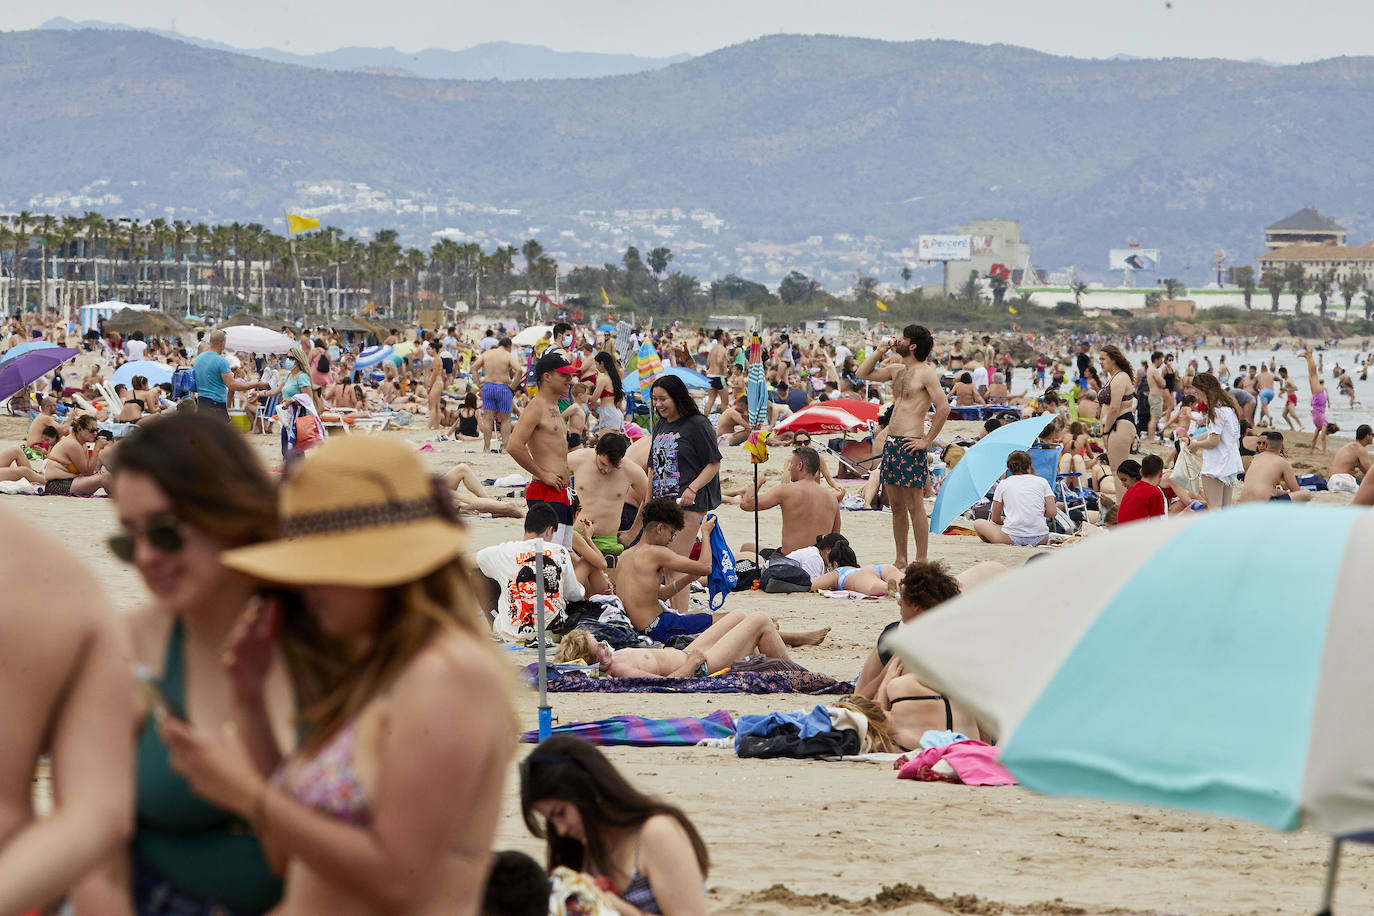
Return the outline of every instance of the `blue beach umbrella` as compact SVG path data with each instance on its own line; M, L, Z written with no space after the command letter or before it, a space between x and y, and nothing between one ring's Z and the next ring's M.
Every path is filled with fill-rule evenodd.
M1004 425L981 439L968 449L941 485L932 511L930 532L942 533L952 521L977 502L1006 470L1006 459L1011 452L1028 448L1053 419L1042 415Z
M359 353L354 362L354 368L360 370L380 364L394 353L394 347L386 345L367 347Z
M611 333L615 331L615 327L609 324L603 324L597 328L597 333Z
M0 354L0 364L4 363L12 359L30 352L43 349L52 349L58 347L54 343L46 341L33 341L25 343L19 344Z
M1169 806L1252 820L1284 831L1306 826L1338 838L1374 840L1374 731L1365 726L1374 677L1369 655L1374 633L1367 597L1374 591L1374 564L1369 562L1374 513L1355 507L1258 502L1161 522L1131 524L978 586L976 591L920 616L888 643L921 682L963 704L999 737L1000 761L1025 785L1039 792ZM1337 839L1327 875L1328 896L1340 850ZM1283 550L1274 550L1274 533L1283 534Z
M49 347L29 351L0 364L0 400L7 399L60 365L76 357L80 351L76 349Z
M663 375L676 377L682 380L688 389L710 389L710 381L707 377L696 371L679 366L664 368Z
M119 384L129 386L135 376L144 376L152 387L165 383L171 382L174 371L172 367L149 359L124 363L113 372L110 380L112 385Z

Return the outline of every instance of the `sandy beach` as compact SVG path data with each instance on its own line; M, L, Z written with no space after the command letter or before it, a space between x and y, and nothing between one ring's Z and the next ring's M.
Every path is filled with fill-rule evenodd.
M887 765L739 759L727 750L609 748L609 754L635 782L682 805L703 833L713 858L708 884L713 911L732 915L817 912L916 914L1074 914L1119 913L1256 914L1312 912L1317 904L1329 840L1311 832L1280 834L1251 824L1160 809L1036 795L1028 790L900 781ZM796 661L842 679L854 678L879 629L897 616L894 600L852 601L750 592L731 595L727 610L765 610L790 629L833 628L822 646L794 650ZM139 576L109 555L103 539L116 528L111 500L4 497L4 504L57 535L94 570L118 608L129 609L147 598ZM561 723L621 714L704 715L721 706L736 714L811 707L816 698L782 695L552 694L551 705ZM1338 902L1341 913L1374 913L1374 853L1348 846L1343 857ZM842 527L863 562L891 562L893 551L888 513L846 512ZM972 538L935 536L930 553L956 571L988 558L1016 567L1030 549L986 546ZM437 472L466 460L484 480L517 470L509 456L479 454L479 443L435 442L426 456ZM542 844L527 834L519 813L516 773L512 767L498 847L522 849L542 859ZM519 537L517 520L471 518L473 548ZM732 546L753 539L753 516L727 504L719 513ZM727 449L722 474L725 486L749 480L749 462L742 449ZM280 463L276 437L250 438L270 468ZM531 690L519 698L523 727L536 728L536 696ZM776 511L760 516L763 543L777 542L781 521ZM421 447L435 433L412 428L391 434ZM19 420L0 419L0 442L23 435ZM513 666L534 660L532 650L510 651ZM779 471L786 449L777 449L769 466ZM971 432L974 424L950 424L949 432ZM1299 453L1295 465L1324 468ZM1348 501L1349 496L1318 494L1319 501Z

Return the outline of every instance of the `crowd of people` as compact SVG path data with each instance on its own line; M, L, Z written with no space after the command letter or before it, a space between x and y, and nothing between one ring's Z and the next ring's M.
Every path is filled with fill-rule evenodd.
M0 482L33 484L47 495L111 495L118 528L108 547L147 584L148 603L117 616L63 546L7 510L3 522L15 547L0 554L17 589L0 674L17 707L6 723L9 798L0 816L0 912L21 911L68 896L79 913L547 912L549 871L581 873L624 913L705 913L708 847L684 810L639 791L592 745L566 736L543 741L519 765L521 811L532 834L548 842L543 865L492 849L517 733L514 677L494 646L558 636L557 661L624 678L702 678L747 662L796 668L795 649L821 644L828 630L791 631L760 611L714 610L704 596L720 587L717 511L780 512L780 542L736 544L735 558L765 592L835 592L896 599L897 618L875 633L847 704L870 721L873 750L909 751L932 729L997 740L973 713L905 669L886 649L884 635L1006 569L981 561L955 575L931 557L929 498L1009 414L1038 419L1035 442L1005 454L1005 472L971 509L970 531L991 543L1033 548L1123 524L1262 500L1310 501L1312 482L1294 469L1282 431L1296 387L1272 357L1239 367L1155 349L1137 368L1126 355L1154 342L937 337L924 327L835 338L770 331L760 343L773 425L819 401L875 401L881 416L855 438L820 448L827 429L799 423L771 440L785 451L783 478L731 489L721 480L724 457L760 426L748 419L748 341L714 329L624 329L599 336L562 321L530 348L516 347L506 329L422 331L410 357L357 369L360 348L325 330L284 329L300 343L279 357L228 353L222 328L184 340L96 334L83 340L92 358L84 376L37 378L11 410L26 417L24 441L0 452ZM385 435L328 437L322 418L336 412L421 415L437 437L500 453L523 483L524 507L492 496L466 463L438 477L407 439ZM1371 505L1369 424L1331 453L1322 357L1303 345L1315 429L1308 456L1331 454L1323 484ZM281 466L265 467L246 436L229 415L280 402ZM845 532L846 508L887 507L892 544L861 560ZM190 372L187 397L140 377L111 390L103 374L150 357ZM522 517L522 537L472 550L461 512ZM29 778L42 753L52 756L54 812L40 821L25 815ZM696 371L706 380L695 395L681 374L658 374L642 386L633 360L647 342L663 365ZM17 317L7 319L5 346L63 334ZM973 434L951 434L951 416L992 407ZM56 564L64 570L57 603L40 573ZM1332 385L1355 401L1349 373L1336 367ZM403 344L398 331L372 345Z

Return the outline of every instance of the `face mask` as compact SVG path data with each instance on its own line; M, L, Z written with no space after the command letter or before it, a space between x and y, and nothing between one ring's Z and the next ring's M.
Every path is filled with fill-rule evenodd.
M570 334L563 336L562 345L565 347L570 347L573 342L573 336Z

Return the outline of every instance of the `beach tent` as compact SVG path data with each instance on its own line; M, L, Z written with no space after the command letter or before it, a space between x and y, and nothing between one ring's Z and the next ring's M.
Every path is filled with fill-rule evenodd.
M92 328L96 328L100 319L108 319L123 310L128 309L136 311L149 311L152 307L145 305L124 303L116 300L109 300L98 304L83 306L80 310L80 323L82 335Z

